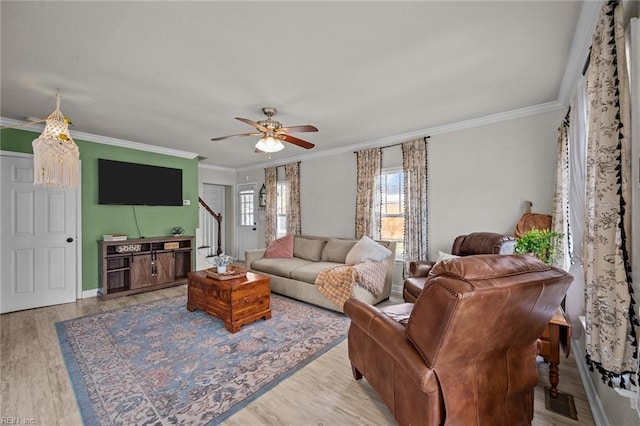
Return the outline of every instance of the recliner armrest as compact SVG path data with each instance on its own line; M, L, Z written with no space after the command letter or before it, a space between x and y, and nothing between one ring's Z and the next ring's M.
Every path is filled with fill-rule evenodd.
M438 392L439 388L435 375L432 369L428 367L423 359L410 341L406 338L404 326L396 321L376 307L352 297L344 305L344 312L352 321L351 327L357 326L389 354L411 375L421 390L426 393ZM363 372L366 378L367 372Z
M432 261L421 260L423 261L414 261L410 262L409 269L412 277L426 277L429 273L432 268L436 263Z

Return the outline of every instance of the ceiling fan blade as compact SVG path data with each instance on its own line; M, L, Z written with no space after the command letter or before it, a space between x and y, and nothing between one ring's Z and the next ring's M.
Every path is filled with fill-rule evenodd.
M306 149L310 149L314 147L315 146L314 144L295 137L285 134L280 134L276 136L278 138L285 141L296 145Z
M230 135L225 136L221 137L212 138L211 141L218 141L235 137L252 136L261 135L261 133L257 133L253 132L254 133L246 133Z
M249 119L239 117L235 117L235 119L236 119L250 125L254 127L262 132L267 132L270 130L256 122Z
M315 126L309 125L298 125L300 126L296 126L284 127L277 130L277 133L285 133L306 132L317 132L318 130Z

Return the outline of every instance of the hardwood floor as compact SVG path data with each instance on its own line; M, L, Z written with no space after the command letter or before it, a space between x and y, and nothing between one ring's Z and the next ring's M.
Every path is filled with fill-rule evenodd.
M0 422L8 423L6 418L20 418L22 425L32 419L35 425L82 425L75 398L60 351L54 324L64 320L163 298L186 294L186 285L104 301L86 299L73 303L0 315ZM223 425L395 425L393 417L366 380L355 381L352 376L347 354L346 340L285 380L225 421ZM540 381L536 389L534 426L551 425L566 426L594 424L574 359L570 357L561 361L559 391L573 395L578 413L578 421L547 411L544 404L544 386L548 385L547 364L539 363Z

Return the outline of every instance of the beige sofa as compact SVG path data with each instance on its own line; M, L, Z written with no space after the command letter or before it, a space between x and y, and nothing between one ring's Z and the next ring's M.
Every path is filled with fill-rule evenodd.
M265 248L245 251L246 268L271 278L271 291L289 297L339 312L343 312L343 308L333 303L320 293L314 284L317 276L324 269L344 264L348 253L358 240L350 239L310 236L302 236L294 237L293 258L264 258ZM388 298L391 292L396 246L396 242L388 241L376 241L394 253L386 260L387 266L384 289L381 295L377 297L369 291L356 284L353 296L369 304L374 305Z

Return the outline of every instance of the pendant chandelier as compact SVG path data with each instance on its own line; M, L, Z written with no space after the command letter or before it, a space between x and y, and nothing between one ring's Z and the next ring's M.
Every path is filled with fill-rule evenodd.
M72 138L68 128L70 121L61 113L60 106L61 96L59 90L56 95L56 109L46 120L45 128L39 137L32 142L34 157L34 185L52 188L79 188L79 150Z

